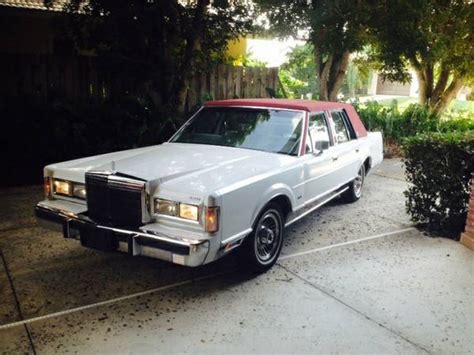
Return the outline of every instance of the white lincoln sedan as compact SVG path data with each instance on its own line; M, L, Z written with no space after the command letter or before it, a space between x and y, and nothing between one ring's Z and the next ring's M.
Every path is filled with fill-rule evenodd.
M218 259L237 248L241 266L256 272L264 272L274 264L281 252L284 228L339 195L348 202L357 201L361 196L365 177L383 158L382 138L380 132L368 133L351 105L347 104L302 100L252 99L210 101L184 124L168 142L160 145L95 156L49 165L44 168L45 199L36 205L35 212L39 220L62 231L64 237L78 239L84 247L151 257L189 266L198 266Z

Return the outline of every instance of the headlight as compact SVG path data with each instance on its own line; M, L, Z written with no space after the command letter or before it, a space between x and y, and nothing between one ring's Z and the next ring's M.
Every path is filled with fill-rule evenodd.
M63 180L53 179L53 194L71 197L75 197L81 199L86 199L86 189L84 184ZM46 184L45 187L46 190Z
M181 203L180 205L179 203L179 217L190 220L197 221L199 212L198 206Z
M73 186L73 196L82 199L86 199L86 189L84 184L76 183L74 183Z
M155 213L172 216L176 216L177 214L178 207L178 203L172 201L160 199L155 199L155 204L154 209Z
M71 182L62 180L58 180L54 179L53 182L53 192L56 194L68 196L72 196L73 191L73 187Z
M198 206L161 199L155 199L154 213L158 214L179 217L185 219L195 221L199 221L199 208Z

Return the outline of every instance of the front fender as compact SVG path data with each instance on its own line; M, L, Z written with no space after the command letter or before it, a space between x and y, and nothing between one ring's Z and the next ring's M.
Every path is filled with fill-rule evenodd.
M279 196L284 196L288 198L290 202L291 206L291 211L296 202L296 198L294 193L290 187L285 184L281 183L276 183L267 188L264 192L259 199L259 203L257 203L253 212L251 220L252 222L252 227L255 223L256 219L261 211L270 201Z

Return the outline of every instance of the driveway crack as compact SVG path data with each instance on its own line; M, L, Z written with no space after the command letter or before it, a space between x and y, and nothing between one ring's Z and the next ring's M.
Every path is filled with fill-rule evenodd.
M406 182L406 180L402 178L399 178L395 177L382 174L378 173L374 173L376 172L372 173L372 175L373 175L385 178L394 180L399 181Z
M322 287L308 280L301 276L297 273L284 266L279 263L275 264L277 265L295 277L301 280L308 285L316 289L334 300L339 303L355 312L371 322L374 323L407 342L425 352L429 354L431 352L421 345L411 340L399 332L391 328L386 326L375 319L339 298L335 296Z
M25 320L22 313L20 304L13 282L5 257L2 250L0 248L0 256L2 260L7 277L12 291L15 302L16 307L21 320L21 321ZM27 323L23 324L28 337L31 348L34 355L36 355L37 354L31 333L27 324L25 324Z

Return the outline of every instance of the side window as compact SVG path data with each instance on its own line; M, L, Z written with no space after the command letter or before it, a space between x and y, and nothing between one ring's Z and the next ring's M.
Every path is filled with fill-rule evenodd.
M348 128L350 138L353 139L357 139L357 135L346 111L345 110L341 111L341 112L344 118L344 120L346 124L347 130Z
M342 113L343 112L335 111L331 112L335 128L336 140L338 144L348 142L350 139L350 135L346 125L344 121L344 117Z
M330 139L329 128L324 113L319 113L310 116L309 123L308 132L311 138L312 146L312 150L316 152L320 152L321 151L329 148L331 140Z
M306 141L305 154L308 154L313 152L313 143L311 139L311 137L308 130L306 137Z

